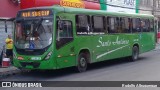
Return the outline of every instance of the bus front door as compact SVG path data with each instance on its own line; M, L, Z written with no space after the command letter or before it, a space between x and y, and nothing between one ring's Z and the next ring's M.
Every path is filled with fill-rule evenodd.
M67 20L58 20L57 22L56 41L57 57L57 68L63 68L73 66L75 65L75 59L74 46L73 33L72 22Z

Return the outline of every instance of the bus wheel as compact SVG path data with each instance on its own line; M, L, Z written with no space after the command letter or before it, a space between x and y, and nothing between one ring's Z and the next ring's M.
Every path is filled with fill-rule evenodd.
M77 68L79 72L82 72L86 71L87 67L87 57L84 53L80 53L78 59L78 63Z
M132 50L132 51L131 61L136 61L139 57L139 48L136 46L134 46Z

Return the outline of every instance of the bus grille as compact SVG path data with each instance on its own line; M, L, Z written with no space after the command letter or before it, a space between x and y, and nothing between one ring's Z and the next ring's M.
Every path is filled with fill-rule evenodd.
M27 66L33 66L33 68L38 68L40 64L39 62L20 62L21 66L25 68Z

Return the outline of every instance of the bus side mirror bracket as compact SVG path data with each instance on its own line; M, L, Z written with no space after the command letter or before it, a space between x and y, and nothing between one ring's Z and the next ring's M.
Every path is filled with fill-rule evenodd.
M7 34L8 29L7 31L7 24L5 20L5 31Z
M57 41L60 41L60 31L63 30L63 21L62 20L58 20L57 23Z
M64 25L62 20L58 20L58 27L61 31L63 29Z

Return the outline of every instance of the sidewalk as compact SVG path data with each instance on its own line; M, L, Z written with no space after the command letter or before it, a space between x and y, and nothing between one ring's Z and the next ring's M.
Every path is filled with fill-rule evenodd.
M155 50L160 50L160 43L157 43L156 46Z
M4 78L8 76L17 74L21 72L20 70L13 66L12 66L5 68L4 68L0 66L0 79Z

